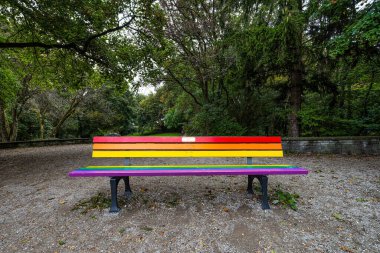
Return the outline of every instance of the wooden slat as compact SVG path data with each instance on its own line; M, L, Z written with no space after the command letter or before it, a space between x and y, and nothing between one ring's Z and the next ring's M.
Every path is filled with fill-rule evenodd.
M141 157L283 157L283 152L278 150L260 151L215 151L99 151L93 150L93 157L99 157L97 158L104 157Z
M93 144L93 150L281 150L282 148L281 143L240 143L242 144L234 143L222 143L218 144L206 143L180 143L176 144L170 143L97 143Z
M307 169L292 166L288 167L284 167L280 165L277 166L273 165L269 166L265 165L259 165L248 167L245 164L240 167L231 167L228 165L220 165L212 167L203 167L196 164L194 168L188 167L181 167L181 165L172 165L175 167L167 168L153 168L149 166L135 166L131 167L127 166L115 166L113 167L109 166L101 167L101 166L81 168L69 173L69 176L76 177L112 176L183 176L190 175L197 176L220 175L281 175L304 174L308 174ZM137 167L143 167L141 168L135 168Z
M181 164L176 164L174 165L133 165L127 166L123 165L103 166L105 165L88 166L80 169L80 170L105 169L105 170L110 169L132 169L130 170L137 169L174 169L198 169L221 168L295 168L296 166L284 164L257 164L253 165L247 164L189 164L185 165Z
M182 137L168 137L146 136L111 136L97 136L93 138L93 143L189 143L187 142L194 143L281 143L281 137L275 136L261 136L257 137L251 136L210 136L188 137L190 136Z
M272 168L291 168L296 167L296 166L288 164L172 164L170 165L127 165L129 166L123 165L94 165L85 167L79 169L93 169L112 168L116 169L121 168L141 169L145 169L154 168L152 169L161 168L196 168L212 168L216 167L221 168Z
M307 170L302 168L298 168L294 169L259 169L251 170L253 169L230 170L212 170L208 171L196 170L177 170L171 171L167 170L135 171L119 171L115 170L111 171L73 171L69 173L69 176L74 177L95 177L100 176L115 177L138 176L201 176L224 175L281 175L287 175L308 174Z

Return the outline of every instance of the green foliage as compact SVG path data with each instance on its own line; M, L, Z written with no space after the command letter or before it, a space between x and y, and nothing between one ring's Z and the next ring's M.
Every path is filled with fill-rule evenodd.
M164 125L169 129L179 129L183 123L184 121L183 116L179 110L175 108L170 108L164 117Z
M67 243L63 240L59 240L58 243L61 247L62 246L66 244Z
M5 66L0 66L0 99L5 103L9 103L13 101L17 94L18 89L19 91L20 85L19 81L17 78L14 72Z
M116 133L122 135L127 135L135 131L134 120L135 117L134 112L135 101L130 92L120 93L108 87L102 87L102 88L91 91L89 96L82 106L76 120L79 128L79 135L83 137L88 137L96 135L107 135L112 133Z
M18 131L18 139L21 140L25 140L38 139L39 137L39 124L38 119L35 112L31 110L27 110L21 115L20 119Z
M359 202L364 203L370 201L368 199L364 198L356 198L356 202Z
M361 13L359 14L357 19L345 28L342 34L330 41L330 47L331 49L330 54L334 57L340 56L346 54L350 50L363 50L365 54L371 52L372 50L380 45L380 2L375 1Z
M380 105L380 87L377 83L372 85L372 89L368 90L368 85L353 85L350 94L341 94L346 96L348 95L352 96L350 104L343 104L343 106L339 108L331 107L331 103L334 98L329 94L319 94L315 92L310 92L305 95L302 109L300 112L300 117L302 121L302 130L304 136L342 136L347 135L351 136L360 135L375 135L379 133L380 125L380 110L378 109ZM369 109L366 112L363 106L366 103ZM349 109L353 110L350 116L346 114ZM340 96L337 96L337 100L344 99Z
M110 207L111 203L111 199L107 197L104 193L101 192L96 195L88 199L81 201L75 205L72 209L72 211L80 210L80 214L85 214L92 210L97 210L102 211L102 210Z
M281 205L286 206L291 208L292 210L297 211L297 201L300 196L298 194L292 193L294 194L281 190L278 186L275 191L275 193L273 197L272 203L276 205Z
M332 217L341 222L345 221L344 220L343 216L341 215L343 214L338 213L334 213L333 212Z
M202 107L201 111L197 113L194 117L190 119L188 124L186 124L184 128L186 133L190 135L242 135L246 130L238 124L234 118L228 116L225 109L221 107L209 104Z
M164 126L163 119L164 117L163 112L164 106L159 96L151 94L139 100L139 105L136 112L137 116L138 132L142 134L147 133L151 133L158 132L162 131Z
M0 8L0 18L5 21L4 33L0 35L1 41L5 45L9 42L23 42L27 43L38 42L41 44L37 47L48 49L55 49L59 51L65 51L93 63L97 63L99 68L108 71L114 71L121 66L116 63L121 58L121 54L116 57L115 52L120 52L120 45L127 44L125 39L119 36L105 36L108 35L120 35L124 27L129 29L129 23L136 19L137 13L143 11L145 3L137 4L132 1L53 1L43 0L35 1L29 0L21 1L17 0L15 1L4 1Z
M169 133L163 133L151 134L148 136L181 136L181 133L175 133L167 132Z
M289 131L292 116L296 116L302 136L380 135L380 24L380 2L367 0L360 8L350 0L334 1L178 1L174 0L154 2L148 1L5 1L0 7L0 44L1 48L0 65L0 136L2 140L23 140L52 137L89 137L95 135L119 134L123 135L174 132L190 135L286 135ZM147 95L136 94L131 90L147 84L155 86L157 92ZM28 45L36 41L39 45L22 49L9 47L9 43L22 43ZM294 96L295 86L300 91Z

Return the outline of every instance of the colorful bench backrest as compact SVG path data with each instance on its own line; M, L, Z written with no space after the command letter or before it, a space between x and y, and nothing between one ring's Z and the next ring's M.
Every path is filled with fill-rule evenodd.
M112 158L121 157L129 158L132 157L283 157L283 153L281 141L281 137L268 137L238 136L234 137L230 136L207 137L205 136L195 137L132 137L126 136L118 137L99 136L93 138L93 157L99 158L114 157Z

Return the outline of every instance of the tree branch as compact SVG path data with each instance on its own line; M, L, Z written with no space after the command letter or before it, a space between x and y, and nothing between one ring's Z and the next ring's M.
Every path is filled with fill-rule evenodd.
M55 48L64 49L72 49L76 46L75 45L74 43L64 44L47 44L39 42L0 42L0 48L23 48L38 47L46 49L51 49Z
M57 43L51 44L40 42L0 42L0 48L34 48L55 49L61 49L72 50L78 53L83 56L101 64L105 64L104 60L101 59L93 55L89 54L88 49L91 42L96 39L106 35L123 29L131 25L131 24L136 17L137 16L133 15L130 20L122 25L117 26L96 34L91 35L84 39L80 40L82 43L73 43L75 42L59 44Z
M130 25L136 17L134 14L129 21L124 24L120 26L116 26L116 27L106 30L100 33L89 36L85 41L83 48L85 50L86 50L91 42L92 41L97 38L107 35L107 34L115 32L121 30L126 27L130 26Z
M194 102L200 106L202 106L202 105L197 99L194 94L193 94L188 90L187 90L180 80L176 77L175 76L171 70L169 69L167 69L168 72L171 77L180 85L183 90L193 98Z

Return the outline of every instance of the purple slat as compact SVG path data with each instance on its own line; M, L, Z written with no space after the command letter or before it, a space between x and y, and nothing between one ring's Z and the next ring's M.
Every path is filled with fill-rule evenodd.
M250 170L244 169L222 170L209 170L205 171L195 170L157 170L123 171L106 171L98 170L90 171L78 170L70 172L68 176L75 177L86 177L107 176L111 177L116 176L199 176L222 175L285 175L304 174L308 174L307 170L303 168L290 168L285 169L260 169Z

